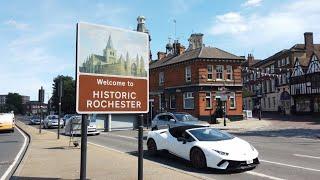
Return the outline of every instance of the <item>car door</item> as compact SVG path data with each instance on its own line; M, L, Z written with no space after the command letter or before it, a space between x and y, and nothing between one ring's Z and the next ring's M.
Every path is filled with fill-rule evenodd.
M158 115L157 125L158 129L166 129L168 127L167 123L167 119L166 115L160 115L159 117Z
M189 153L191 149L194 145L195 140L187 133L185 132L186 135L181 135L188 141L178 141L178 138L173 137L172 139L171 137L171 142L170 151L174 154L180 157L188 160L190 159L189 154Z

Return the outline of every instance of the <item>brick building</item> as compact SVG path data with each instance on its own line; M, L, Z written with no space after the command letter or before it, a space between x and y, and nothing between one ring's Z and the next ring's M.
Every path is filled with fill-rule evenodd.
M206 47L203 43L203 34L192 34L189 39L189 46L187 49L176 40L173 44L168 43L166 47L166 52L158 52L158 59L150 63L150 94L150 98L153 103L152 113L155 114L162 111L179 112L187 112L203 120L210 120L212 116L221 117L222 104L220 95L216 92L222 87L226 87L229 92L229 97L227 101L227 118L242 118L242 95L241 64L246 58L237 56L217 48L213 47Z

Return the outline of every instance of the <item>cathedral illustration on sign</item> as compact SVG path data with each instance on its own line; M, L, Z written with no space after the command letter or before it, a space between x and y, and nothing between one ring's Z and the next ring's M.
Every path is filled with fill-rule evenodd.
M117 50L113 46L111 35L109 35L108 41L106 46L103 50L103 55L92 54L87 57L83 64L79 67L80 72L87 73L103 74L116 75L128 76L143 77L147 77L147 72L145 69L145 63L143 57L137 54L135 58L131 58L128 51L125 56L121 54L119 58L117 54Z

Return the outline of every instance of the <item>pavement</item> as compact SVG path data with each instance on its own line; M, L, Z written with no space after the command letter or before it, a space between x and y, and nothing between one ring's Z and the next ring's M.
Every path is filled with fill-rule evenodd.
M16 127L14 133L8 132L0 132L0 179L8 179L12 174L15 169L17 164L20 159L19 155L25 150L25 146L23 146L27 144L27 137L22 134Z
M267 120L260 120L256 118L249 118L249 119L238 121L230 121L226 123L226 126L224 126L223 122L221 122L218 124L212 124L209 126L214 127L215 127L222 130L234 130L241 131L239 130L246 131L254 130L265 129L272 126L271 125L273 123Z
M38 129L34 127L25 124L21 122L17 121L17 125L28 134L30 135L31 141L25 156L12 178L13 179L79 179L80 157L80 148L69 147L69 138L65 136L61 136L59 140L57 140L57 135L52 132L44 130L39 134ZM92 179L137 179L137 157L106 147L96 144L88 143L87 162L87 178ZM192 179L201 178L200 176L170 168L145 159L144 162L144 179Z

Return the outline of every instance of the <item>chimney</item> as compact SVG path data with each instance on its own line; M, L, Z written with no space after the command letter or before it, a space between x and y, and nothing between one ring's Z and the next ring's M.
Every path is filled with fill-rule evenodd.
M254 63L254 56L252 54L248 54L248 58L247 56L248 62L248 66L251 67Z
M188 39L189 43L188 51L189 50L196 49L200 48L204 46L203 41L203 34L201 33L197 33L195 34L191 34L190 38Z
M158 56L158 60L160 60L166 57L166 53L164 52L160 52L160 50L157 54Z
M305 44L306 56L308 58L310 58L314 50L313 37L313 33L311 32L305 32L304 35Z

